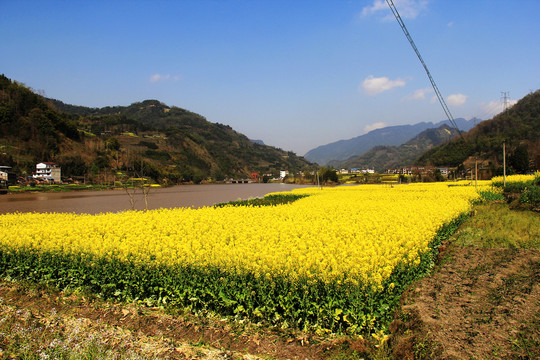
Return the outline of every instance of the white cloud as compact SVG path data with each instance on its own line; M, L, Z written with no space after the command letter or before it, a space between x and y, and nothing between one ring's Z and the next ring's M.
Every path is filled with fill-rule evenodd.
M149 81L152 83L169 79L170 77L170 75L169 74L165 75L162 75L158 73L155 74L154 74L150 77Z
M371 6L367 6L362 9L362 15L364 16L368 16L382 10L389 10L389 8L385 1L386 0L375 0L373 4Z
M481 105L483 109L484 112L489 115L492 116L499 113L503 110L503 106L502 102L498 101L492 101L488 103L482 103Z
M507 107L509 108L516 104L519 101L517 100L508 100Z
M431 88L423 88L425 89L420 89L416 90L413 94L406 97L405 99L408 100L422 100L426 99L426 95L431 93L434 90Z
M383 128L387 126L389 126L384 122L374 122L376 123L369 124L364 127L364 133L368 133L376 129Z
M497 101L492 101L488 103L482 102L484 103L480 103L481 106L486 113L495 113L500 107L501 109L501 102Z
M461 106L466 103L467 96L463 94L452 94L447 97L446 100L450 106Z
M402 87L406 85L405 81L401 79L391 80L387 77L383 77L375 78L372 74L363 81L362 86L365 92L369 95L375 95L382 92L389 90L395 87Z
M503 111L504 111L504 103L501 101L491 101L488 103L480 103L479 105L481 106L484 113L484 117L487 118L493 117ZM517 100L508 100L507 105L508 109L512 106L517 103Z
M172 76L169 74L162 75L162 74L157 73L150 76L149 80L152 84L153 83L160 81L163 81L171 79L174 81L182 80L181 79L181 75L178 75Z
M394 0L394 4L400 15L404 19L413 19L417 17L422 11L426 9L429 0ZM392 12L391 14L390 9L385 0L374 0L372 5L364 7L362 11L362 16L368 16L382 12L389 13L382 19L387 20L391 20L394 18Z

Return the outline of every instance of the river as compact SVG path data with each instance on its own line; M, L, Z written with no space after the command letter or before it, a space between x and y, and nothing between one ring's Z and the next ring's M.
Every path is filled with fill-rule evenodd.
M79 191L56 193L19 193L4 195L0 195L0 214L19 212L53 212L82 213L93 214L131 210L130 198L124 190L108 190L106 191ZM286 191L307 186L276 183L268 184L221 184L199 185L182 185L165 188L151 188L148 197L148 209L184 207L197 208L240 199L246 199L263 196L272 192ZM145 210L145 205L144 197L140 189L134 194L135 210Z

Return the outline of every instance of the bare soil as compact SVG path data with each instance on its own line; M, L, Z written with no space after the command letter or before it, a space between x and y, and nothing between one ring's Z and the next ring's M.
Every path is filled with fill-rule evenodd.
M442 246L443 251L439 268L432 275L421 280L402 297L403 305L397 320L392 324L393 336L391 340L393 358L484 359L540 359L540 250L518 249L481 249L470 247L460 247L446 244Z
M143 358L192 359L326 359L338 354L344 359L351 358L347 355L365 351L364 341L360 339L344 338L322 338L312 335L291 332L283 333L241 325L222 319L211 319L182 314L177 316L167 314L163 309L108 302L73 294L69 295L55 290L31 287L26 285L3 282L0 286L0 322L9 317L19 324L13 328L28 327L24 334L34 334L39 326L29 325L29 319L40 320L42 328L48 328L54 323L56 333L48 336L69 337L74 326L78 327L77 333L92 331L99 340L99 345L115 350L142 355ZM2 348L9 347L9 336L0 333L0 358L3 358ZM34 340L42 342L42 346L48 346L41 332Z

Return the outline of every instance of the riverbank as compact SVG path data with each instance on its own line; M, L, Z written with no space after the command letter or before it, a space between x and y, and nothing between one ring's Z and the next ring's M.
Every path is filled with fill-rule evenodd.
M109 189L105 191L90 189L82 191L32 192L26 192L14 194L0 195L0 214L19 212L59 212L96 214L100 213L165 208L187 207L196 208L243 199L261 197L272 192L288 191L295 188L308 187L310 185L298 185L278 183L255 183L251 184L218 184L180 185L169 187L150 187L144 192L140 189Z
M8 187L8 193L12 194L34 192L59 192L82 191L93 191L110 190L119 189L112 186L107 185L73 184L49 184L45 185L38 184L31 186L33 185L20 186L16 185Z

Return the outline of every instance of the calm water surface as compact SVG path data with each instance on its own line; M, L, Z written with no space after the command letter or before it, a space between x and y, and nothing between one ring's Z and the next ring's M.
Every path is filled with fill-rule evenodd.
M124 190L112 190L108 191L83 191L59 193L30 193L0 195L0 214L19 212L55 212L86 213L91 214L123 211L131 209L129 197ZM165 188L153 188L150 192L148 198L148 209L184 207L197 208L240 199L246 199L263 196L271 192L286 191L307 186L283 184L221 184L217 185L184 185ZM140 210L145 209L144 197L139 190L135 195L135 209Z

